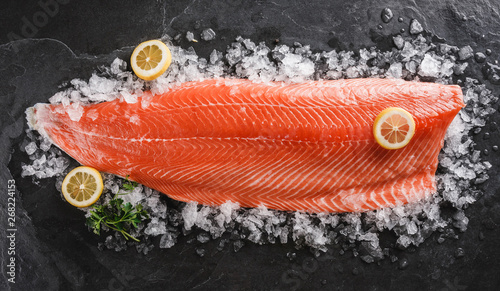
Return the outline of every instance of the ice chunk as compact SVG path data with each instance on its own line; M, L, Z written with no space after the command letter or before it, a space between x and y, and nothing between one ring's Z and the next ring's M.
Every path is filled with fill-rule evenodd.
M45 152L46 152L51 148L52 142L47 138L43 138L41 143L40 145L40 149Z
M298 82L303 81L310 78L314 72L314 63L310 60L303 57L299 55L288 53L290 54L286 54L279 66L279 70L281 74L287 77L290 81L294 82Z
M228 60L229 65L234 65L243 59L244 55L244 50L241 45L242 44L236 43L238 44L233 45L233 47L228 49L225 58L226 56L227 62Z
M37 150L38 148L35 142L30 142L25 148L26 153L29 155L30 155L34 154Z
M459 60L465 61L466 60L467 60L473 56L473 49L468 45L463 47L458 51Z
M243 40L243 42L247 48L253 50L247 55L243 56L238 64L236 64L236 74L240 77L247 78L253 81L259 81L268 82L272 80L276 75L276 68L274 64L269 60L268 55L270 51L263 42L256 47L254 43L247 40Z
M402 64L400 63L394 63L392 64L391 64L387 72L387 76L394 78L401 78L402 76Z
M196 248L196 250L195 250L198 256L203 257L205 256L206 252L206 250L202 248Z
M407 248L412 242L411 238L406 235L401 235L397 240L397 244L403 248Z
M29 176L33 176L35 173L35 169L30 165L23 165L22 168L23 169L21 175L23 177Z
M136 205L143 201L144 200L143 187L142 185L139 185L136 187L131 191L126 192L127 194L120 197L123 199L124 203L131 203L132 205Z
M204 206L198 211L195 223L196 226L206 231L209 231L212 226L211 215L213 209L212 208L207 206Z
M412 19L410 25L410 33L413 34L418 34L422 32L423 30L423 28L419 21L415 19Z
M453 217L455 221L454 221L453 225L458 228L461 232L465 232L467 229L467 227L469 220L465 215L463 211L458 211Z
M438 77L441 69L441 63L429 54L425 54L424 58L421 63L419 67L419 71L418 74L422 76L433 77Z
M204 41L209 41L215 39L216 33L210 28L206 28L208 29L203 30L201 34L201 39L206 40Z
M417 62L412 60L412 61L407 62L405 65L406 71L407 69L410 73L415 74L417 71L418 66Z
M69 105L69 99L67 95L68 95L68 92L66 91L56 92L51 98L50 96L49 101L52 104L56 104L61 103L64 101L62 100L67 100L65 105Z
M69 160L67 158L63 157L59 157L55 159L55 165L57 169L57 172L62 173L69 165Z
M241 42L244 44L245 48L251 51L255 51L257 47L255 43L249 39L245 39Z
M418 229L416 223L414 221L410 221L407 225L407 230L408 234L412 235L417 233L418 231Z
M88 85L90 90L94 93L109 94L113 92L115 92L115 90L118 84L117 80L109 79L104 77L100 77L95 74L93 74L89 80L89 84Z
M111 62L110 69L111 73L117 75L121 73L126 70L127 66L127 63L119 58L115 58L112 63Z
M121 91L120 93L123 98L124 99L126 103L132 103L130 104L137 103L137 96L133 94L131 94L127 91Z
M233 214L235 214L235 211L239 209L239 204L231 202L232 201L227 201L226 203L222 204L219 208L219 209L221 213L225 218L225 222L228 223L230 222L233 217Z
M184 220L184 227L186 230L190 230L196 221L198 213L197 210L197 203L195 202L191 202L186 204L182 211L182 217Z
M176 244L177 240L176 236L169 232L168 232L162 236L160 240L159 247L162 248L170 248Z
M410 42L406 41L405 41L401 54L405 59L405 60L409 60L419 52L415 49L415 48Z
M238 252L244 245L244 242L242 240L238 240L234 242L233 245L234 252Z
M194 34L190 31L187 31L186 35L186 39L190 42L196 42L198 41L194 38Z
M404 40L402 36L400 35L396 35L398 36L393 37L393 41L396 47L400 50L404 47Z
M218 52L218 51L214 49L210 55L210 62L211 64L215 64L221 60L222 58L222 54Z
M359 70L355 67L350 67L346 69L345 74L347 78L356 78L360 76Z
M209 241L210 240L210 236L205 232L201 232L203 233L198 234L197 239L200 243L205 243Z
M440 44L439 47L440 52L445 55L450 53L451 52L456 52L458 51L458 47L449 45L444 43L442 44Z
M449 60L445 60L445 61L441 66L441 72L440 72L442 76L447 77L451 76L453 73L453 69L455 64L451 61Z
M79 121L83 114L84 109L83 108L79 103L73 103L66 107L66 111L69 117L72 121Z
M164 221L159 220L159 218L157 217L153 217L150 222L149 222L147 227L144 231L145 234L153 236L157 236L161 234L165 234L166 232L166 226Z

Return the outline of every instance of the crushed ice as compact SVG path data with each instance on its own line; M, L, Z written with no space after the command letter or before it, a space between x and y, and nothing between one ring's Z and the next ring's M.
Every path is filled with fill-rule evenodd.
M406 205L362 213L330 214L324 213L314 214L271 210L263 207L245 209L230 201L216 208L192 203L173 202L157 191L141 186L122 198L134 204L141 203L150 214L152 219L132 234L141 238L142 242L134 245L138 251L145 254L153 248L152 237L160 237L159 248L171 248L177 243L179 236L195 236L190 242L205 243L210 240L219 239L218 249L230 248L237 252L247 241L257 244L293 243L297 248L308 247L317 253L324 251L332 244L341 244L341 254L349 250L366 262L373 262L384 257L394 258L386 248L382 249L379 239L380 232L393 232L396 236L396 245L401 248L419 245L435 231L440 231L438 242L457 237L456 232L465 232L469 220L464 211L481 194L473 187L488 179L487 172L491 165L481 159L480 151L475 150L471 132L479 132L493 110L491 104L498 100L486 87L473 79L468 78L460 82L467 106L457 116L446 134L444 147L439 156L439 167L437 173L438 193L424 200ZM126 62L116 58L111 65L92 75L88 81L74 79L48 101L54 104L63 103L72 120L78 120L81 115L81 105L118 99L133 104L145 89L155 93L162 93L183 82L208 78L229 77L247 78L255 82L281 81L286 82L301 82L308 80L368 77L382 77L452 84L454 76L462 76L468 65L466 61L474 55L469 45L461 48L444 44L434 44L420 34L423 26L416 20L412 20L410 32L419 35L405 38L400 35L393 37L394 47L391 51L380 51L376 48L362 49L358 52L342 51L313 52L310 47L296 43L292 46L281 45L271 48L263 43L257 44L248 39L237 38L224 53L214 50L208 60L198 56L192 47L185 49L171 44L172 64L167 72L152 82L143 82L126 69ZM21 146L32 162L22 166L22 176L33 176L37 179L58 176L57 188L68 171L69 159L48 141L28 131L27 138ZM123 181L116 176L105 174L105 194L100 203L107 201L120 187ZM116 235L109 235L99 247L120 251L133 244ZM202 39L208 40L216 36L212 29L202 32ZM443 214L443 207L451 208L452 216ZM186 39L195 41L193 33L187 32ZM202 257L206 252L201 246L196 252ZM148 99L142 99L143 105L148 106ZM132 116L130 122L138 122Z

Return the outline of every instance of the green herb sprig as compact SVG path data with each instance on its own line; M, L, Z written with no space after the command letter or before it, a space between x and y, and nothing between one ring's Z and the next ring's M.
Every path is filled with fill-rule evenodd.
M132 192L137 187L138 183L128 180L129 176L127 176L123 185L122 184L123 192L119 190L108 203L92 206L93 210L90 211L91 216L87 218L87 223L93 230L93 232L99 236L103 225L110 229L120 233L128 240L129 238L139 242L140 240L130 234L129 232L132 227L137 229L139 223L149 218L147 211L143 209L143 205L139 204L134 207L129 203L123 203L123 199L119 198L119 196L126 195Z

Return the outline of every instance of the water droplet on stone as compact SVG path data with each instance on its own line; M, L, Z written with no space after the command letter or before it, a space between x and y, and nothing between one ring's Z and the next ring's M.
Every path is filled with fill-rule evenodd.
M490 133L486 132L487 133L484 133L483 139L486 140L488 140L490 137Z
M497 152L499 149L500 148L496 145L495 145L492 147L493 151Z
M406 32L407 31L403 28L401 28L400 31L402 33Z
M382 11L381 16L383 22L386 23L390 22L394 16L392 10L388 8L384 8Z
M322 286L323 285L326 285L327 284L327 280L325 279L321 281Z
M484 149L483 152L484 155L487 156L489 155L489 153L488 149Z
M486 49L485 51L486 55L490 56L492 54L492 50L490 49Z
M403 17L399 17L398 20L398 22L403 22L404 20L404 18Z
M479 127L478 127L474 129L473 132L475 134L477 134L481 132L481 128Z
M383 29L383 26L382 25L378 25L377 28L379 29Z
M297 255L295 252L289 252L288 251L287 256L289 259L291 261L295 260Z
M481 53L482 52L478 52L474 55L475 60L479 63L483 63L486 59L486 58L485 54Z
M406 269L409 265L409 263L407 259L405 258L401 258L403 259L399 260L399 264L398 267L401 271L402 270Z

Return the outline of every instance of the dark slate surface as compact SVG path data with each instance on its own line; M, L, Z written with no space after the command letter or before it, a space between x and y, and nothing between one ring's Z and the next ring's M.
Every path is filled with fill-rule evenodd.
M489 155L483 157L493 164L490 180L483 184L485 195L465 211L470 219L468 230L458 235L458 239L438 244L435 234L418 248L395 252L400 261L393 263L388 259L376 264L367 264L347 253L341 257L335 245L324 255L316 259L306 250L295 251L292 245L272 245L258 246L247 243L237 254L228 247L222 252L217 251L217 242L206 243L207 254L201 258L195 254L195 246L184 237L171 249L155 249L146 256L138 254L134 249L119 253L98 250L96 245L104 239L87 232L82 213L60 199L52 178L36 182L20 177L21 163L28 159L19 146L24 137L24 109L38 102L46 102L62 82L77 78L87 79L100 65L108 64L117 56L127 59L133 47L143 40L160 37L164 33L174 36L179 33L183 35L179 43L183 47L193 46L199 55L206 57L214 49L222 50L239 35L272 45L276 40L289 45L296 41L310 45L313 50L347 49L352 50L375 45L388 50L392 45L390 36L403 30L408 33L410 20L417 17L427 32L435 35L434 39L454 45L470 45L476 51L493 50L486 62L494 63L500 51L500 4L495 0L478 0L474 5L465 1L412 1L405 5L382 1L272 1L258 0L192 1L78 1L63 0L15 1L4 1L0 13L0 121L1 126L0 151L0 230L1 290L215 290L383 290L498 290L500 283L500 236L499 153L491 150L492 146L500 143L497 126L500 122L498 112L493 115L485 130L491 132L491 139L485 140L482 133L475 137L479 149L489 149ZM14 179L16 187L15 284L7 283L10 240L5 234L8 227L7 188L9 179ZM209 26L217 32L216 40L189 44L183 37L188 29L198 34ZM483 65L472 61L466 74L483 81L498 95L500 87L484 80L481 70ZM387 25L380 17L382 9L387 7L393 11L395 17ZM287 257L287 253L296 251L298 257L292 260ZM462 248L465 256L456 256L457 248Z

